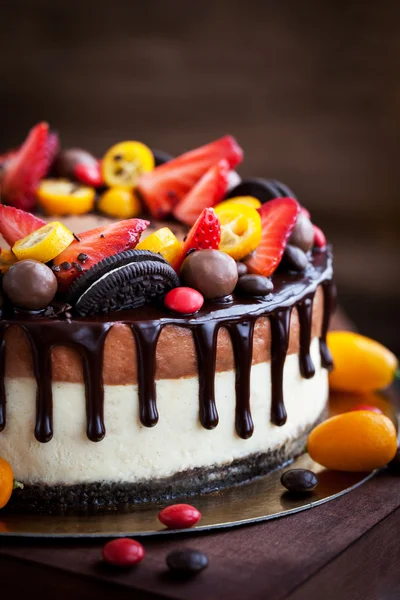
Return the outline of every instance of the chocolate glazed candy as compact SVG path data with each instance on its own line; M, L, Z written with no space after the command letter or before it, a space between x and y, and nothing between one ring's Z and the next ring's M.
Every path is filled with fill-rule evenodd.
M157 342L162 328L168 325L186 327L193 332L197 352L199 372L205 374L200 380L199 392L200 418L203 428L212 429L218 425L218 416L214 394L214 387L217 335L219 328L226 327L234 343L236 374L236 431L241 438L252 436L253 425L250 407L250 375L252 360L252 334L256 320L264 315L270 317L272 336L272 398L271 421L277 425L284 425L286 418L282 386L282 377L287 351L290 314L295 305L299 310L300 322L300 368L303 377L313 377L314 369L309 351L310 346L312 303L317 286L322 285L324 293L324 311L320 347L322 363L325 368L331 368L332 362L326 341L330 315L335 305L335 289L332 280L331 254L329 250L313 254L309 265L304 273L275 273L272 277L274 292L266 298L258 298L234 296L230 304L207 303L196 315L171 315L161 308L150 306L103 316L76 318L70 321L40 317L31 318L11 315L0 320L0 431L6 426L6 408L4 378L5 352L5 333L13 324L21 327L27 336L32 350L34 373L38 385L35 435L37 440L43 443L50 441L53 436L51 374L51 347L60 345L76 349L83 360L86 391L87 437L96 443L102 440L106 432L104 420L103 357L104 344L107 334L115 323L126 323L131 327L137 346L139 400L141 423L148 428L154 426L158 420L155 379L155 361Z

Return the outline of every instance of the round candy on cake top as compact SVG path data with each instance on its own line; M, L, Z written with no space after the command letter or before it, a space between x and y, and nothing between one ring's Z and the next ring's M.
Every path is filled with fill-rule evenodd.
M23 260L11 266L3 277L2 283L3 291L15 307L30 310L39 310L43 309L54 299L57 289L57 280L54 274L50 268L44 264L34 260Z
M302 210L298 216L297 220L291 235L289 239L289 244L293 245L299 248L305 252L311 250L314 244L314 236L315 238L314 228L310 220L303 210Z
M218 250L209 249L193 252L187 256L182 265L180 275L185 284L197 290L207 299L213 299L225 296L231 294L235 288L238 278L238 271L236 263L230 256Z
M167 309L173 312L183 314L194 314L203 306L204 298L199 291L193 288L185 287L176 287L166 294L164 300L164 304Z
M236 292L239 294L249 296L264 296L270 294L273 290L273 285L272 280L268 278L261 275L245 274L239 278L236 288Z

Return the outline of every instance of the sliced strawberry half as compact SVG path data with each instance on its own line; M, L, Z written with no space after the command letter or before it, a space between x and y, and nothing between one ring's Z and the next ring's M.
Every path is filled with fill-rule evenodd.
M259 274L268 277L274 272L280 262L288 240L296 222L300 210L300 206L296 200L292 198L286 197L284 198L276 198L262 205L258 210L261 216L262 228L262 236L260 244L255 251L245 262L250 273Z
M179 203L173 211L173 215L177 220L190 226L194 224L196 220L204 208L213 207L224 198L228 185L228 181L230 169L229 163L225 160L221 160L214 166L209 169Z
M189 251L192 250L218 249L221 238L221 229L220 222L213 208L205 208L202 212L189 232L183 244L181 253L174 264L175 270L179 273L180 268Z
M59 282L59 289L64 292L74 280L102 260L126 250L135 248L139 241L141 234L150 223L145 220L133 218L101 227L79 234L79 240L75 241L58 256L53 260L53 269Z
M8 204L24 210L28 210L33 208L36 201L35 192L40 181L47 173L53 161L58 149L58 135L49 132L48 124L43 122L32 128L23 144L16 153L5 165L4 173L2 179L2 192Z
M25 211L17 209L13 207L0 204L0 234L11 247L18 241L45 225L45 221Z
M137 189L151 214L156 218L163 218L170 214L173 208L189 191L204 174L209 169L219 161L225 159L233 170L243 159L243 151L232 136L226 136L211 143L186 153L156 168L151 172L145 174L141 177Z

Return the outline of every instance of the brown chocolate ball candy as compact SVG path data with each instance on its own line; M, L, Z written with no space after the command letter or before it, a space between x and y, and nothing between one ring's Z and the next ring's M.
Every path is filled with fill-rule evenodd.
M310 220L304 213L300 213L298 217L294 228L289 240L289 243L299 248L305 252L307 252L313 247L314 243L314 229L312 224Z
M238 272L236 262L228 255L220 251L211 249L207 250L199 250L188 255L184 261L182 266L180 275L186 285L198 290L206 299L213 299L228 295L232 293L237 283L238 277Z
M80 148L69 148L60 151L54 164L54 172L60 177L74 178L74 169L77 164L93 164L97 163L96 158L91 154L85 150Z
M240 277L248 273L248 270L247 265L241 262L237 262L237 264L238 276Z
M3 277L3 290L13 305L19 308L31 310L39 310L45 308L53 299L57 290L57 280L51 269L44 264L34 260L23 260L10 267Z
M273 290L273 285L272 281L268 278L261 275L253 274L245 274L239 278L236 290L238 294L249 296L264 296L270 294Z
M283 267L292 270L300 272L305 270L308 264L308 259L306 254L299 247L289 244L285 248L281 263Z

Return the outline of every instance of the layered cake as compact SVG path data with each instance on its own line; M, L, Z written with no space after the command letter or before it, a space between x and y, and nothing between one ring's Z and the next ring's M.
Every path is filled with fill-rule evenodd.
M50 511L61 507L118 506L207 492L267 473L303 452L306 435L325 412L328 394L328 371L332 364L325 340L334 303L331 250L289 188L276 181L252 178L241 180L234 170L242 158L242 150L229 136L173 159L134 141L115 145L100 162L83 150L60 150L56 136L42 123L32 130L22 146L1 158L0 232L5 240L0 258L2 277L0 332L0 456L11 464L16 479L25 485L14 492L10 509Z

